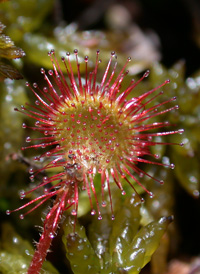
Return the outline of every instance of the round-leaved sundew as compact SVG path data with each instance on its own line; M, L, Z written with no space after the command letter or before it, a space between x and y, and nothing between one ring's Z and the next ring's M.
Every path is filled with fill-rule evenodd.
M156 159L158 155L152 155L150 148L158 144L168 144L164 142L159 143L154 141L154 137L184 132L181 130L168 131L164 128L169 126L170 122L155 122L155 118L177 108L177 104L165 109L169 102L175 101L175 97L159 103L156 99L163 94L161 88L169 82L168 79L162 84L138 96L134 96L134 88L149 74L148 70L137 82L133 80L124 88L124 79L127 74L126 67L132 58L128 58L121 71L117 73L117 65L116 56L113 51L100 80L98 73L100 62L98 50L96 54L96 60L94 70L90 71L88 63L90 59L86 56L83 62L85 73L81 73L78 55L78 50L74 50L74 57L76 61L76 70L72 69L71 56L68 52L61 60L66 68L62 71L53 49L48 53L54 68L47 73L43 68L41 71L47 85L41 89L35 82L33 88L28 82L27 84L36 97L35 105L26 104L19 109L15 109L36 120L35 126L31 128L42 133L40 138L27 137L26 142L31 144L21 149L36 148L43 148L45 152L34 160L39 160L43 158L50 160L41 169L35 170L30 168L31 180L39 173L52 168L58 168L59 172L51 176L45 177L39 185L27 192L22 192L21 198L40 187L44 187L44 194L27 203L19 208L12 211L7 211L8 214L26 207L36 202L38 203L21 217L29 213L53 196L56 197L52 208L46 216L44 227L48 227L51 222L51 229L46 228L41 238L46 238L45 232L50 237L49 242L39 250L39 243L36 252L40 253L49 248L50 243L56 230L63 211L70 208L72 215L77 216L79 195L79 191L87 191L91 207L91 215L96 214L92 201L92 195L94 195L99 221L101 217L101 205L105 207L104 193L105 187L108 192L110 199L110 205L112 213L112 219L114 219L110 183L114 182L124 196L125 192L122 181L125 181L135 190L130 178L138 184L152 197L152 193L142 185L138 179L142 175L146 175L162 184L163 182L156 179L141 169L139 163L166 165L150 159L143 156L151 156ZM98 172L101 176L101 202L97 197L94 182L94 177ZM38 271L34 266L38 259L36 255L32 262L32 267L28 274ZM167 166L174 168L173 163ZM27 124L23 124L23 128L27 128Z

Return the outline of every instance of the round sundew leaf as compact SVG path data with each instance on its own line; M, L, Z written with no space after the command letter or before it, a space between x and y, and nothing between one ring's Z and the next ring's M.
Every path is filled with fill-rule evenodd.
M116 252L122 254L124 249L125 251L136 234L138 230L140 223L141 216L140 213L141 201L135 194L131 196L133 197L126 197L125 201L121 204L121 208L117 211L115 215L115 219L112 224L112 231L110 235L109 242L110 255L111 254ZM119 245L120 238L121 238L125 241L124 242L123 246Z

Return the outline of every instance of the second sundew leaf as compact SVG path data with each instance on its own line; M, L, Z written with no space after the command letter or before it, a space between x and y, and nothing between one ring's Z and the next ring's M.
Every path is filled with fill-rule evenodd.
M89 227L89 236L88 236L92 246L96 254L100 261L100 266L102 271L105 271L101 273L110 273L106 271L111 268L111 263L112 263L109 251L109 242L112 225L113 221L111 220L111 216L106 211L102 211L102 220L99 221L97 218L93 218L92 221L91 225Z
M134 238L130 245L129 249L124 252L123 255L122 259L124 260L123 267L124 270L128 271L129 274L135 274L139 273L142 268L150 261L152 255L155 251L159 245L161 238L163 235L168 225L172 220L172 217L163 217L156 221L152 222L146 226L140 229L140 230Z
M141 203L138 197L135 194L131 197L127 198L124 202L123 207L121 207L121 209L117 211L114 222L113 221L112 231L110 236L109 243L110 254L112 257L112 264L118 266L119 264L123 264L122 259L123 255L129 247L132 240L136 234L138 230L140 223L141 216L140 213L140 209Z
M69 43L68 44L67 46L61 44L53 37L45 37L41 35L37 34L26 33L28 34L24 35L23 47L27 54L26 55L26 60L36 65L44 67L48 69L52 69L52 63L47 54L46 54L49 50L50 49L54 49L58 58L61 58L62 56L66 56L66 52L72 52L74 45ZM85 67L82 64L83 61L86 54L86 53L81 51L81 48L79 52L80 71L84 71ZM76 64L76 59L74 55L70 55L70 61L75 74L77 73ZM63 62L60 62L59 65L63 72L66 70ZM94 66L94 63L89 60L89 66Z
M66 256L70 263L74 274L85 274L85 273L89 274L100 273L100 267L99 260L94 251L85 233L85 229L84 227L79 225L78 221L76 221L76 231L74 234L74 221L71 216L68 216L63 226L64 231L63 240L66 250Z

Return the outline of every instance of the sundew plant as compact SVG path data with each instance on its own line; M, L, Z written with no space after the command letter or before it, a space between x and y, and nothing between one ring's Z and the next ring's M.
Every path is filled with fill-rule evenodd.
M41 137L36 138L26 137L26 143L33 143L21 150L43 148L45 153L35 157L35 162L45 158L47 163L40 169L29 168L31 181L38 174L55 168L59 171L51 176L44 176L42 182L29 191L21 191L21 199L39 188L43 188L43 194L14 210L7 210L7 214L33 206L20 216L21 219L48 200L53 198L53 205L46 216L42 233L39 242L36 246L36 250L27 273L39 273L65 210L75 218L73 232L76 233L76 221L78 213L79 197L80 193L84 191L87 193L91 208L91 215L97 214L98 220L102 221L102 207L110 207L112 220L115 220L112 198L111 184L113 184L120 190L122 195L126 195L123 184L129 184L142 203L143 200L135 189L134 182L152 198L153 194L140 182L139 177L146 176L160 184L164 182L153 177L140 168L140 163L165 166L174 169L174 164L163 164L156 160L160 156L152 153L150 147L158 145L164 145L168 143L154 141L154 136L163 136L183 132L183 130L176 130L170 131L166 128L172 125L167 121L161 122L155 122L155 118L168 112L177 109L177 105L164 107L177 99L173 97L160 103L154 103L158 97L163 95L162 87L167 84L168 80L149 91L145 91L139 96L134 97L134 88L145 78L149 75L148 71L137 81L132 80L127 86L122 88L124 79L128 73L126 68L131 59L129 57L119 73L116 73L117 64L115 52L112 52L100 81L98 79L98 69L101 65L100 52L96 51L96 60L94 69L90 72L88 67L89 57L85 57L83 63L79 63L78 50L74 50L73 56L76 61L76 77L72 68L70 53L66 53L66 57L60 58L66 68L63 73L53 49L49 53L53 68L46 73L42 67L41 72L47 85L41 88L34 82L32 87L28 82L27 85L36 97L35 105L26 104L21 106L21 110L15 107L15 110L24 114L35 120L35 126L30 128L39 132ZM96 184L100 184L101 199L95 189L100 187ZM85 65L85 72L82 76L80 67ZM109 197L108 206L105 198L105 191ZM94 180L97 174L101 175L99 181ZM23 128L30 127L24 123Z
M200 40L199 15L200 1L162 1L128 0L124 1L82 0L69 1L61 0L33 0L29 1L19 0L0 0L0 182L0 273L41 274L147 274L197 273L200 268L199 254L200 230L200 174L199 170L200 162L200 79L199 60Z

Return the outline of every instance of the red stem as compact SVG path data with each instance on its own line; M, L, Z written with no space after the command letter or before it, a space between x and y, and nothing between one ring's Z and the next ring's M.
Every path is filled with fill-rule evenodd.
M69 191L65 191L60 193L57 197L54 203L54 205L51 209L46 218L44 222L44 230L37 245L37 248L34 254L30 265L27 274L40 274L40 271L43 263L46 257L46 256L56 232L61 218L64 210L65 209L66 197Z

